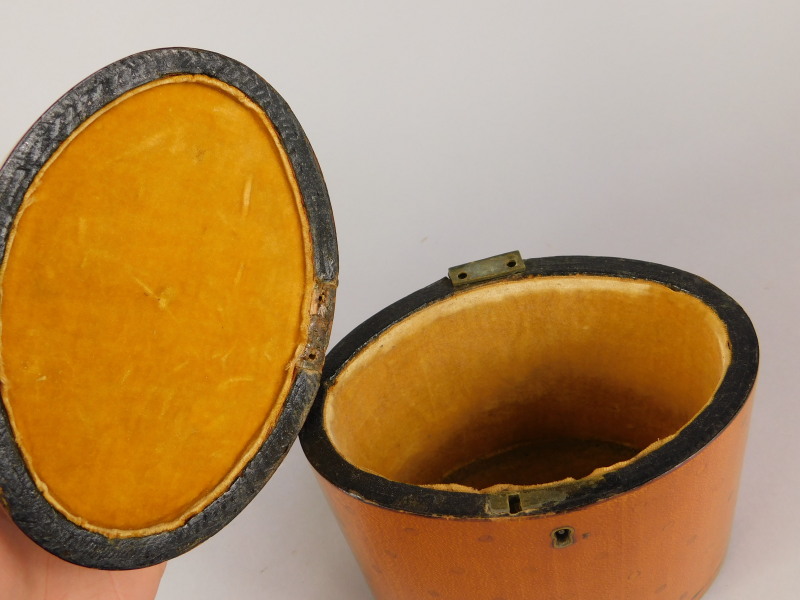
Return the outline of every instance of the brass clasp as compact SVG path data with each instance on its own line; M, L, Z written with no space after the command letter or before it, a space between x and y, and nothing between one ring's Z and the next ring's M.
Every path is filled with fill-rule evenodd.
M448 276L455 287L498 278L525 271L525 264L519 251L514 251L449 268Z

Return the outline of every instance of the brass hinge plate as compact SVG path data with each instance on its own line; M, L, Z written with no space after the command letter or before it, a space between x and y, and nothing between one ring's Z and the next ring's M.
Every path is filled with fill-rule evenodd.
M448 274L452 284L456 287L503 277L517 273L525 272L525 264L519 251L510 252L461 265L450 268Z

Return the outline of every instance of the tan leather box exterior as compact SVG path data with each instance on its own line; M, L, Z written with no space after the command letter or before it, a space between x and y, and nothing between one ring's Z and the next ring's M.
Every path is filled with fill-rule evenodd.
M729 539L752 403L748 405L719 437L693 458L657 480L621 496L569 513L514 519L454 519L432 518L381 508L347 494L320 477L321 485L377 599L382 600L516 600L520 599L575 600L696 600L707 590L721 566ZM566 526L574 528L574 544L564 548L554 548L552 533Z

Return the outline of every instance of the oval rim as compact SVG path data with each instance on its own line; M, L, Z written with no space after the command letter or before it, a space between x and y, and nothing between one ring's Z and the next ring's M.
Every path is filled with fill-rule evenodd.
M316 400L300 436L302 447L308 459L319 475L348 495L383 508L430 517L457 518L520 518L568 512L626 493L668 473L690 459L715 439L737 416L750 396L756 379L759 357L757 336L749 317L731 297L709 282L688 272L655 263L623 258L580 256L558 256L525 260L526 269L522 277L570 276L602 276L651 281L694 296L715 311L728 329L731 346L731 362L717 390L708 405L669 442L620 468L603 474L600 478L585 478L524 492L528 505L524 511L499 513L493 509L499 499L508 506L507 496L521 493L516 491L486 494L435 489L394 481L360 469L346 460L336 450L323 426L323 411L327 390L350 360L388 328L428 306L446 300L457 292L446 277L409 295L379 312L356 328L336 345L329 354Z

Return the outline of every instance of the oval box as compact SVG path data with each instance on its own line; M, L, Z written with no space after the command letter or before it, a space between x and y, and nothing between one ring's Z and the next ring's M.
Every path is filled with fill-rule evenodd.
M667 267L624 259L569 257L528 260L514 253L455 267L450 276L392 305L352 332L332 351L322 374L338 271L333 219L321 173L307 139L285 102L258 75L234 60L203 50L172 48L141 53L110 65L72 89L33 126L0 171L0 325L0 500L18 525L41 546L67 560L91 567L125 569L155 564L191 549L229 522L265 484L298 434L322 377L323 384L300 440L378 599L696 599L705 591L721 563L729 535L758 359L757 338L745 313L731 298L701 278Z
M729 538L758 362L757 338L748 317L731 298L705 280L673 268L632 260L589 257L558 257L524 261L513 253L450 269L450 276L386 308L350 333L329 353L318 397L301 435L303 448L377 599L381 600L464 599L693 600L703 595L720 567Z

